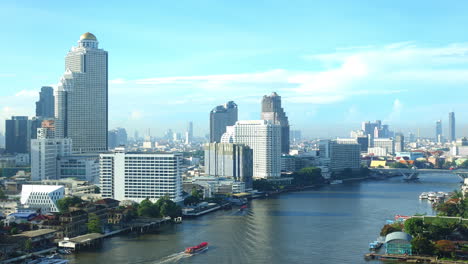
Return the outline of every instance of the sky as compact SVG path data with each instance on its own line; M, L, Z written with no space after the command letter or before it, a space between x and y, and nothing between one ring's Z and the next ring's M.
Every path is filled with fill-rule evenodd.
M457 120L457 135L468 135L468 66L467 1L343 1L262 1L258 0L220 1L199 0L163 1L82 1L78 3L67 1L0 1L0 14L0 122L13 115L33 116L40 86L56 85L64 71L64 57L71 47L75 46L82 33L91 32L97 36L100 47L109 52L109 128L124 127L132 136L135 128L142 134L150 128L153 136L162 135L168 128L183 132L188 121L193 121L195 136L205 136L209 127L209 111L217 105L233 100L239 105L239 119L260 119L261 97L275 91L280 95L292 129L299 129L308 137L348 136L351 129L358 129L362 121L380 119L397 131L405 132L421 130L421 136L432 136L435 132L435 120L442 119L445 135L448 128L448 112L455 111Z

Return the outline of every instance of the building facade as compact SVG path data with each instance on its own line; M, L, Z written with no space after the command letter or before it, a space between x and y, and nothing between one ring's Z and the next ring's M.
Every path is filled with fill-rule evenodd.
M222 135L226 132L226 126L233 126L238 120L238 106L232 101L230 101L225 104L217 106L211 110L210 115L210 143L220 143Z
M390 154L394 154L395 152L395 142L393 139L389 138L377 138L373 140L373 146L374 148L378 148L378 147L386 149L387 153Z
M124 148L116 148L115 152L111 153L100 154L100 177L101 193L103 198L110 198L118 200L131 200L136 202L140 202L147 198L154 202L163 196L168 195L170 199L176 202L182 201L182 176L181 174L182 154L163 154L141 153L126 153Z
M246 121L237 121L234 126L227 127L226 132L221 138L222 143L227 143L244 144L250 147L253 151L253 178L277 178L281 176L281 126L265 120L248 120Z
M253 152L251 148L243 144L221 143L210 143L204 145L205 155L205 172L210 176L232 178L238 181L243 181L248 189L252 188L253 166Z
M440 120L436 121L435 136L435 142L441 143L442 139L442 122L443 121Z
M281 106L281 97L275 91L269 96L265 95L262 100L261 115L261 119L264 120L271 121L275 124L280 125L281 135L281 153L285 154L289 154L290 142L290 128L288 118L284 110Z
M108 52L98 48L98 42L96 37L90 33L86 33L81 36L77 47L73 47L66 56L65 65L65 72L61 79L56 92L55 99L56 135L60 138L71 138L73 141L73 151L82 153L99 152L107 151L108 111Z
M29 185L23 184L22 189L20 201L22 205L28 208L35 209L40 209L43 214L50 212L59 212L57 205L57 200L64 198L65 193L65 189L63 186L53 185Z
M58 162L57 169L57 175L59 179L69 178L73 178L89 182L95 184L99 184L99 155L95 154L76 154L74 155L64 155L59 157L57 161Z
M55 117L54 116L55 111L54 100L53 88L48 86L42 86L39 95L39 101L36 102L36 117L51 118Z
M39 180L58 179L57 171L58 163L58 157L66 155L71 155L72 151L72 143L71 139L67 138L44 138L40 139L35 139L31 140L31 179L36 181Z
M319 143L319 148L320 158L322 162L322 165L328 166L329 170L333 172L337 172L342 171L345 169L360 169L360 145L349 141L341 142L341 143L335 140L321 140Z
M121 146L125 146L127 145L128 137L125 128L117 128L110 130L108 133L108 147L109 149L113 149L116 147Z
M5 152L10 154L23 153L29 153L30 149L31 130L31 126L30 121L27 116L12 116L12 118L5 121L5 148L6 146Z
M453 142L456 141L456 131L455 133L456 125L455 114L454 112L450 112L449 115L449 134L448 136L449 142Z

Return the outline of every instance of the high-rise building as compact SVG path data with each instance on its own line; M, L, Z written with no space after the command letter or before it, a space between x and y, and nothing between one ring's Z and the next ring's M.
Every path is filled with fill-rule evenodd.
M290 132L290 128L288 118L284 110L281 106L281 97L275 91L269 96L265 95L262 100L262 106L261 119L264 120L271 121L275 124L280 125L281 129L281 152L284 154L289 154L290 142L289 143Z
M108 53L102 49L98 49L98 42L96 37L90 33L86 33L81 36L77 47L72 47L65 59L65 72L61 79L56 92L55 97L56 135L59 138L71 138L73 141L73 151L82 153L84 152L89 153L107 151L108 113Z
M405 146L404 135L402 133L398 133L395 137L395 152L401 152L405 151Z
M342 171L345 169L356 169L360 168L360 153L361 149L359 144L355 143L355 138L354 142L350 140L321 140L319 143L319 153L321 162L323 166L328 166L329 170L333 172L337 172Z
M187 126L187 130L185 134L185 144L191 144L193 140L193 125L192 121L190 121Z
M103 198L111 198L119 200L130 200L138 202L148 198L154 202L166 195L171 199L176 202L182 201L182 172L181 168L182 162L182 154L176 154L131 153L126 153L124 148L117 147L113 153L100 154L100 175L101 193Z
M281 126L270 121L262 120L251 120L249 121L237 121L234 126L228 126L225 133L221 139L221 143L227 143L244 144L250 147L253 151L253 178L277 178L281 176Z
M226 132L226 126L233 126L238 119L238 109L237 105L232 101L230 101L225 104L217 106L211 110L210 115L210 142L212 143L216 142L219 143L223 134Z
M442 137L442 122L443 121L440 120L436 121L435 137L435 141L441 143Z
M53 120L43 120L40 127L38 128L37 129L37 139L41 139L48 138L46 139L55 138L55 121Z
M454 112L450 112L449 115L449 142L453 142L456 141L456 131L455 133L456 125L455 114Z
M370 135L368 134L374 135L375 133L376 127L378 131L380 128L381 130L382 122L379 120L374 121L373 123L369 121L365 122L362 123L362 130L363 130L365 135Z
M58 179L57 171L58 165L58 158L62 156L71 155L72 143L71 139L67 138L41 138L37 139L31 139L31 176L32 180L39 180Z
M109 131L108 134L108 147L109 149L113 149L118 146L126 146L127 144L128 137L125 128L116 128L114 129Z
M42 86L39 95L39 101L36 102L36 117L51 118L55 117L54 116L54 109L55 109L54 105L54 101L53 88L48 86Z
M205 154L205 171L209 176L233 178L235 180L244 182L247 189L252 188L253 166L253 152L251 148L243 144L221 143L209 143L204 146Z
M373 140L373 148L382 148L386 150L388 154L394 154L395 152L395 143L394 139L388 138L377 138Z
M5 152L10 154L23 153L29 153L30 149L31 130L30 121L27 116L12 116L12 118L8 120L5 120L5 133L6 143L5 141L6 148Z
M296 144L300 142L301 142L302 138L302 134L300 130L290 130L290 142L292 143L296 143Z

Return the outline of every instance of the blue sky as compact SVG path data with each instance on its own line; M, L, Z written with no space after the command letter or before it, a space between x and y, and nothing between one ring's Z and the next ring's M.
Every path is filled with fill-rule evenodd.
M396 129L406 132L420 127L423 135L433 135L435 120L442 119L446 129L449 111L456 111L459 135L468 135L468 88L468 35L466 29L468 22L468 1L191 1L181 1L114 1L112 5L103 1L80 1L79 5L68 1L1 1L0 6L0 59L0 119L15 115L33 115L38 91L42 85L55 85L64 71L64 57L82 33L89 31L96 35L102 48L109 51L110 127L123 126L133 133L134 127L142 131L150 127L153 135L160 135L169 128L182 131L187 121L193 120L196 136L208 133L208 113L216 105L233 99L239 106L240 119L259 119L261 97L274 91L282 95L284 107L293 127L312 137L346 136L349 129L358 128L362 120L382 119Z

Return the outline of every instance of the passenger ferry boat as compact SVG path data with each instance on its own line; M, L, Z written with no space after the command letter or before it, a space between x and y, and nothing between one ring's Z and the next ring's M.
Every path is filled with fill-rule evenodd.
M196 246L190 247L189 247L185 249L185 253L189 254L193 254L206 250L208 248L208 244L207 242L203 242Z

